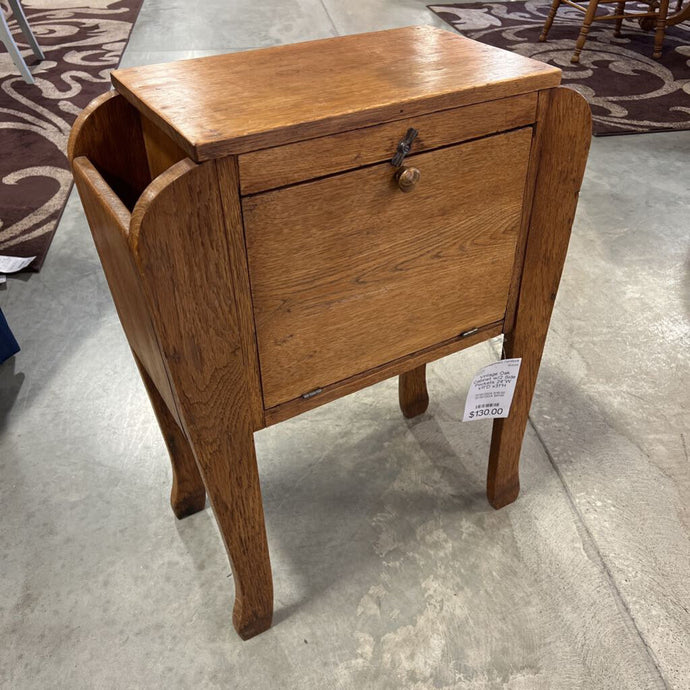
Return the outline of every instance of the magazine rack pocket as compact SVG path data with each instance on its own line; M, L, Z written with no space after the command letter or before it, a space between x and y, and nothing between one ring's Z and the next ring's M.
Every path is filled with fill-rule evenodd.
M136 245L138 230L146 220L147 213L161 189L196 165L189 160L180 162L165 172L152 185L139 117L136 110L113 91L95 100L80 116L70 136L68 151L76 184L113 299L130 347L151 378L176 421L181 422L153 321L149 298L137 264Z

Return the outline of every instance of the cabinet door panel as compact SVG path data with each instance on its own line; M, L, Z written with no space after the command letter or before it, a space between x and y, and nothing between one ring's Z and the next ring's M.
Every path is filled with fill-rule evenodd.
M452 337L468 329L503 320L515 254L532 132L531 127L407 157L406 165L418 168L422 178L411 192L403 193L394 181L394 169L386 163L243 199L243 209L265 408L270 407Z

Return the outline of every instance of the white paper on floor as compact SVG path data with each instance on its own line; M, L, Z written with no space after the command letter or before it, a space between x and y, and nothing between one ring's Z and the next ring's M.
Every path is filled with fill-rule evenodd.
M28 266L36 257L35 256L29 257L17 257L2 255L0 255L0 284L6 283L6 276L4 274L17 272Z
M17 272L26 267L36 258L35 256L29 257L17 257L0 255L0 273L4 273L4 274Z

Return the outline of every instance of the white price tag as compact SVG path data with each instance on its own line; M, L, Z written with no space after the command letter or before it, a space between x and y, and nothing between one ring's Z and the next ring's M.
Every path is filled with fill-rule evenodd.
M509 414L521 362L521 358L502 360L484 367L474 376L467 398L464 412L463 421L490 418L506 418Z

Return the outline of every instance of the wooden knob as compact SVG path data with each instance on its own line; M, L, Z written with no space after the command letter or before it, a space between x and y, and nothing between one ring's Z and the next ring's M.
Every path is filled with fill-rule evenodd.
M421 176L420 171L414 167L403 167L398 170L395 176L400 189L404 192L408 192L412 190L418 182Z

